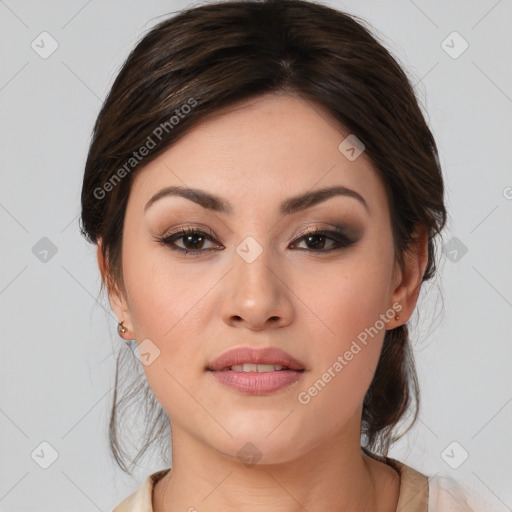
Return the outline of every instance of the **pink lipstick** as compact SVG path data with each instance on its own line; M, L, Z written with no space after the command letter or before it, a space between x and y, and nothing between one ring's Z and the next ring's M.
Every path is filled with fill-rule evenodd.
M304 365L289 354L276 347L268 347L260 349L255 349L248 347L238 347L225 352L209 364L206 369L221 383L240 392L248 394L264 394L274 392L284 388L298 381L302 376L305 370Z

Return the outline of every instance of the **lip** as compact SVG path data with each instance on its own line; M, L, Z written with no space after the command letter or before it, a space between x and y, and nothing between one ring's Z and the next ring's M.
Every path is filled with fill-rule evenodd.
M268 347L257 349L249 347L238 347L229 350L223 353L209 364L206 369L213 371L219 371L232 366L246 363L255 364L275 364L285 366L291 370L301 371L305 369L304 364L286 352L276 347Z
M305 371L304 365L291 355L276 347L268 347L256 350L249 347L240 347L225 352L208 365L206 369L217 381L239 392L254 395L260 395L275 392L297 382L302 376ZM245 363L256 364L276 364L284 366L290 369L265 372L245 372L226 370L225 368Z
M240 392L252 395L262 395L278 391L297 382L303 375L304 371L287 370L283 370L260 373L256 372L241 372L228 370L226 371L208 371L218 382Z

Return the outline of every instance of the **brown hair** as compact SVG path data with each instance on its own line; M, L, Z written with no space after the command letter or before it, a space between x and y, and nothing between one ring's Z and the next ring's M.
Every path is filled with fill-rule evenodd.
M428 262L422 281L431 280L436 270L434 241L446 222L443 181L435 141L422 114L409 79L398 63L364 25L364 21L326 6L301 0L216 2L185 10L153 27L135 47L120 70L97 118L85 168L82 192L81 231L88 241L101 244L108 272L103 277L108 289L124 290L121 263L121 250L124 216L133 175L137 168L150 162L205 118L236 102L268 93L292 94L322 104L337 122L364 143L365 151L385 185L389 200L396 261L403 265L405 252L415 240L415 230L419 225L428 231ZM417 418L419 403L418 382L406 324L387 332L377 369L363 403L362 433L365 437L364 452L375 457L387 457L394 429L411 405L411 398L415 397L416 409L410 428ZM120 366L132 377L132 368L126 368L128 349L118 353L113 402L110 421L110 448L120 467L128 473L125 459L135 463L158 436L163 441L169 417L153 396L142 374L137 384L130 383L119 399L118 380ZM134 459L126 455L118 432L121 409L139 397L146 410L146 439Z

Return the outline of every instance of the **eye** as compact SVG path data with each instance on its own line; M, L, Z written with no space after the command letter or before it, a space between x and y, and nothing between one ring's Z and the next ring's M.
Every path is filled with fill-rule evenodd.
M214 242L213 231L208 234L195 228L185 227L186 228L181 228L177 231L166 235L162 237L156 237L156 240L164 245L168 245L171 250L178 251L187 254L198 254L212 249L208 249L204 250L203 247L206 241ZM182 239L184 247L179 246L174 242ZM214 244L214 248L219 249L219 247Z
M198 255L212 250L222 250L223 247L215 244L215 236L213 232L206 233L196 228L186 227L161 237L155 237L155 240L164 245L168 245L170 249L185 254L194 254ZM304 232L290 245L295 247L304 241L308 247L299 250L323 253L347 247L355 242L343 233L341 227L336 230L315 229ZM208 242L212 243L214 247L206 248L203 246ZM184 247L180 247L176 242L180 240ZM325 248L330 240L330 248Z
M354 241L345 235L341 229L337 228L338 230L313 229L301 234L293 243L294 247L299 242L303 241L310 246L303 250L314 252L329 252L333 250L339 249L350 246ZM329 249L324 249L327 241L334 242Z

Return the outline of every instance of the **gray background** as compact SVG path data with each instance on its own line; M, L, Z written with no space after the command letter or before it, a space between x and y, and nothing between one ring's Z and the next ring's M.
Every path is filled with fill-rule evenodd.
M1 108L0 197L1 252L0 285L1 344L0 359L0 511L109 511L138 486L146 476L164 466L154 459L141 467L134 480L126 476L113 465L107 450L107 424L113 380L113 353L122 342L115 332L116 321L105 297L98 297L100 283L94 249L78 233L79 196L84 165L94 119L121 63L143 33L168 13L197 3L171 1L41 1L0 0L0 104ZM446 475L472 486L478 485L496 511L512 510L511 432L512 407L510 319L512 315L511 231L512 209L512 31L512 0L452 1L392 0L329 2L332 6L363 17L375 27L375 33L409 71L437 141L446 180L449 218L438 282L422 291L413 337L423 403L417 424L389 453L428 475ZM56 51L44 59L30 45L51 49L49 36L38 36L45 30L59 43ZM53 451L59 456L46 470L40 466L50 463Z

